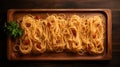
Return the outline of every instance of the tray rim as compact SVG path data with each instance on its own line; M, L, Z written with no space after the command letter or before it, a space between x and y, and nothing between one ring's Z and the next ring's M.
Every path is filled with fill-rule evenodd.
M80 57L76 58L59 58L61 59L58 58L54 59L56 58L52 59L54 58L48 59L43 59L45 58L41 59L28 58L24 59L26 58L22 59L18 58L19 59L15 59L10 56L11 55L9 50L11 50L10 45L11 42L8 40L10 38L8 35L7 44L7 56L8 60L110 60L112 57L112 13L111 9L9 9L7 13L7 21L10 21L12 16L12 14L13 14L18 11L23 11L30 12L28 11L34 12L32 11L36 12L34 11L40 11L40 12L44 11L53 12L60 11L64 12L68 11L79 12L83 11L94 12L95 11L100 12L98 11L103 12L106 14L107 18L107 26L106 24L107 28L107 31L106 29L107 33L107 39L106 37L107 43L106 44L108 48L107 49L107 53L105 55L104 57L103 55L101 59L101 55L99 58L94 58L84 57L78 58Z

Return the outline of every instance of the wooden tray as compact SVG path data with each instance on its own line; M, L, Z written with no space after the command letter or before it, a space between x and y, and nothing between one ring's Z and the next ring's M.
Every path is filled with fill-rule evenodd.
M105 26L106 29L105 32L106 30L105 35L105 42L104 44L105 50L103 54L99 56L84 56L74 55L70 55L63 53L57 53L49 54L45 53L41 55L33 56L27 56L29 55L21 57L14 54L13 49L12 51L12 46L13 44L10 38L11 37L8 37L7 46L8 46L7 51L7 56L9 60L110 60L112 56L112 35L111 37L112 31L112 25L111 10L109 9L9 9L8 12L8 21L10 21L15 20L21 16L28 14L37 15L45 15L47 13L51 14L54 13L64 13L70 15L68 14L73 14L75 13L81 15L89 15L87 16L96 15L100 15L104 16L104 19L106 23L105 24L106 28Z

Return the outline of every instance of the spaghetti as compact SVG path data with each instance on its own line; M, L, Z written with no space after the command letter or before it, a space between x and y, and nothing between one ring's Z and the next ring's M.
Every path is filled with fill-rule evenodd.
M46 52L62 52L67 51L77 53L81 55L85 54L86 52L91 53L93 53L98 54L103 53L104 49L104 44L103 46L104 40L104 24L103 20L101 16L81 17L79 15L75 15L67 16L64 14L53 14L49 15L45 18L44 19L40 18L41 19L36 19L35 16L31 15L26 15L21 18L22 22L19 22L21 26L21 27L24 31L24 33L18 40L20 41L19 48L20 52L24 54L34 53L38 53L38 54Z

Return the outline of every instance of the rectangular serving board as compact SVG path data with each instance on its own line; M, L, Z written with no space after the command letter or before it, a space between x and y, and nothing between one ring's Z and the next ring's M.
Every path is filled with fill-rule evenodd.
M7 56L8 60L110 60L112 57L112 35L111 37L112 33L112 19L111 15L112 17L111 10L109 9L9 9L7 15L7 20L8 22L14 20L15 20L21 17L22 16L27 15L25 14L39 15L43 17L46 17L47 14L55 14L62 13L69 16L69 15L76 14L81 16L83 15L87 16L98 15L102 15L104 17L105 25L105 32L104 47L105 49L103 54L98 56L84 56L84 55L82 56L73 54L69 54L69 55L63 52L61 53L54 53L48 54L50 53L44 53L40 55L34 56L29 55L21 56L16 55L14 51L13 53L13 48L12 48L13 46L11 45L15 45L12 42L11 38L8 35L7 44Z

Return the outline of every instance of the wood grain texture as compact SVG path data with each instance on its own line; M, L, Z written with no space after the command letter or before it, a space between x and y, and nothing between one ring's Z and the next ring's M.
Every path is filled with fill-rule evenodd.
M79 67L77 66L86 67L91 67L89 66L94 67L119 67L120 63L120 0L1 0L0 3L0 64L4 66L21 67L52 67ZM67 9L72 8L76 9L78 8L80 9L85 8L83 9L91 8L89 9L94 8L107 8L112 10L112 59L109 61L66 61L68 62L64 61L12 61L12 62L7 60L6 53L6 47L7 49L6 42L6 35L3 30L3 25L5 21L6 23L7 17L7 10L12 8L16 8L17 10L17 8L21 9L26 8L37 8L35 9L40 8L38 9L43 8L51 8L49 9L56 8L63 8Z

